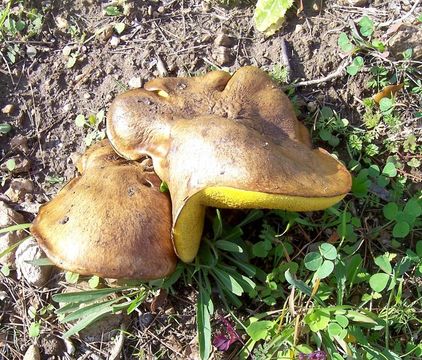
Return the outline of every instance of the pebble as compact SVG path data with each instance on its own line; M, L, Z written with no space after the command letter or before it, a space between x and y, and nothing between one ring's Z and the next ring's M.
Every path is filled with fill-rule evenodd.
M62 109L63 109L63 112L66 113L70 111L72 107L73 106L69 103L67 104L65 104Z
M15 105L11 104L8 104L4 106L1 111L3 111L1 112L7 115L10 115L14 110L15 109Z
M84 93L83 95L84 99L89 100L91 97L92 96L88 93Z
M31 345L27 350L24 355L23 360L41 360L39 348L35 345Z
M233 59L232 55L229 49L225 47L219 46L214 52L214 58L218 65L226 65L232 61Z
M118 46L120 42L120 38L116 36L112 36L109 42L110 44L110 46L115 47L117 47Z
M46 256L39 246L35 239L31 238L19 245L16 251L16 260L15 260L17 269L18 279L23 278L30 284L34 286L40 287L44 285L49 279L52 266L39 266L28 263L30 261L46 257Z
M164 77L168 75L168 72L166 67L163 61L160 56L157 55L157 61L156 65L159 76Z
M318 107L318 104L316 102L312 101L311 101L306 104L306 106L308 111L312 113L316 111Z
M233 46L234 44L234 38L230 37L227 35L223 33L217 35L214 41L214 45L218 47L220 46L229 47L229 48Z
M28 194L32 194L34 189L34 186L32 180L28 179L24 179L18 178L20 179L13 179L10 184L9 188L6 190L5 194L11 201L16 203L17 202L22 201L24 200L26 195Z
M4 202L0 200L0 228L3 228L18 224L24 223L24 219L22 215L12 209ZM23 231L15 231L13 232L8 232L0 235L0 252L3 252L11 246L15 244L26 236ZM14 264L15 260L15 250L14 250L0 258L0 262L1 264L10 266Z
M68 21L64 18L60 16L56 16L55 20L58 28L61 30L66 30L69 26Z
M141 88L142 86L142 81L141 77L133 77L129 80L128 84L129 88L133 89L136 88Z
M66 45L62 50L62 55L65 57L69 57L71 53L74 48L74 46Z

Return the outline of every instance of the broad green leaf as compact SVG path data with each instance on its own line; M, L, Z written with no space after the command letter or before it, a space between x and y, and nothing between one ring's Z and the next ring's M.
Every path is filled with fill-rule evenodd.
M349 322L348 318L344 315L338 314L340 315L335 315L335 319L337 322L342 328L346 328L348 326Z
M336 259L337 255L337 251L335 247L331 244L327 243L324 243L319 246L319 250L321 254L325 259L332 260Z
M307 254L304 259L304 264L307 269L311 271L317 271L320 266L322 265L323 259L320 253L315 252L311 252Z
M372 20L367 16L363 16L361 20L359 21L360 31L361 34L366 37L370 37L373 34L374 30L374 24Z
M354 47L352 43L350 41L346 33L345 32L341 32L338 39L337 43L342 51L348 53L352 51Z
M238 283L234 277L228 273L217 268L215 268L214 271L215 276L218 278L224 287L233 293L238 296L240 296L243 294L243 290L242 286Z
M332 261L328 260L324 260L324 261L320 267L315 274L319 279L323 279L327 277L333 272L334 268L334 264Z
M111 16L118 16L122 14L121 10L116 6L107 6L105 9L105 11L106 15Z
M259 31L263 32L267 35L272 35L280 28L284 21L285 14L289 8L293 5L293 0L258 0L255 10L254 16L256 27Z
M346 70L349 75L353 76L357 74L363 67L364 65L364 61L362 57L360 56L356 56L358 57L354 58L352 64L347 67Z
M338 336L341 338L340 333L341 335L343 331L344 333L344 330L339 324L335 322L332 322L328 325L327 330L329 335L332 339L334 336Z
M73 284L77 283L79 279L79 274L77 273L75 273L68 271L65 274L65 278L68 283Z
M97 276L96 275L92 276L89 280L88 283L90 287L90 288L94 289L98 287L100 280L101 279Z
M408 214L416 218L420 216L422 212L422 203L415 198L409 199L405 206L403 212L406 214Z
M266 339L270 334L271 329L277 324L273 321L265 320L259 320L252 323L247 327L246 331L249 336L255 341Z
M235 243L224 240L217 240L215 244L217 248L230 252L237 253L243 253L243 251L244 251L242 247Z
M394 102L391 98L385 97L380 100L379 105L380 109L384 116L390 113L391 113L394 108Z
M375 264L379 266L381 270L388 274L391 274L392 272L392 268L390 262L390 260L388 254L384 254L375 258Z
M397 204L393 202L391 202L384 206L383 211L384 217L389 220L395 220L396 217L399 209Z
M28 334L30 337L34 337L34 338L39 336L41 328L41 326L40 322L36 321L31 323L29 329Z
M384 273L378 273L372 275L369 280L369 284L372 290L379 293L383 291L386 287L391 279L391 275Z
M402 238L406 237L409 233L410 232L410 228L409 224L405 221L398 221L393 228L393 236L398 238Z
M422 240L419 240L416 244L416 254L420 257L418 258L422 258Z
M314 332L315 332L326 329L330 321L330 313L324 309L320 309L316 308L306 315L304 319L304 322L309 325L310 329Z
M384 167L382 173L382 174L391 178L396 176L397 174L397 170L395 164L391 162L388 162Z

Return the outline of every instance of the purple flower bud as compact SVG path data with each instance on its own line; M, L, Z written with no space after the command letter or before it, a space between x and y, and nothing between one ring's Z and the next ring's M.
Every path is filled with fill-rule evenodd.
M308 356L308 360L326 360L326 354L325 352L321 350L316 350L318 351L315 351Z
M229 348L231 344L231 342L228 338L221 334L217 335L216 335L213 340L213 345L220 351L227 351Z

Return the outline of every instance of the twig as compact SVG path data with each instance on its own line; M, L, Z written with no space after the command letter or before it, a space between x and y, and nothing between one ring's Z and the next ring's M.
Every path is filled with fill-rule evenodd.
M290 84L287 86L283 86L282 89L285 89L293 87L295 88L318 84L326 82L338 77L342 74L346 67L351 63L351 59L349 58L341 64L338 68L338 69L331 73L326 76L316 79L298 82L299 83Z
M382 23L377 26L381 27L385 27L396 23L402 22L412 15L413 11L414 12L418 5L420 1L421 0L416 0L414 4L408 13L407 13L402 17L398 19L394 20L390 20Z
M287 50L287 43L285 39L281 39L281 53L280 55L281 59L281 63L285 66L287 73L286 79L288 83L289 81L290 83L291 75L291 67Z

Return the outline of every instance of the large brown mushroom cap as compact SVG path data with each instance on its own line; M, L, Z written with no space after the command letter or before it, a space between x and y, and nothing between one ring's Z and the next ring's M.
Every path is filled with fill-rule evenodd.
M172 199L173 223L173 240L177 254L184 261L191 261L196 254L202 232L205 206L233 208L271 208L301 211L319 210L329 207L343 198L351 188L351 177L344 166L322 149L312 149L306 128L297 120L290 102L265 73L256 68L247 67L239 70L231 77L221 72L211 73L203 77L184 79L171 78L153 80L145 85L145 90L124 94L116 99L109 113L107 130L115 149L125 157L135 159L145 153L149 154L153 159L155 171L168 185ZM129 140L132 145L129 149L121 145ZM121 129L136 129L132 133ZM209 79L216 79L216 84Z
M171 241L171 217L170 202L167 196L159 191L161 181L154 173L145 169L143 165L137 162L130 162L119 157L113 150L107 140L92 147L77 164L78 169L82 174L68 183L53 200L41 207L40 211L31 228L32 233L48 256L58 267L81 274L90 275L94 274L103 277L149 280L163 277L173 272L176 264L176 259Z

